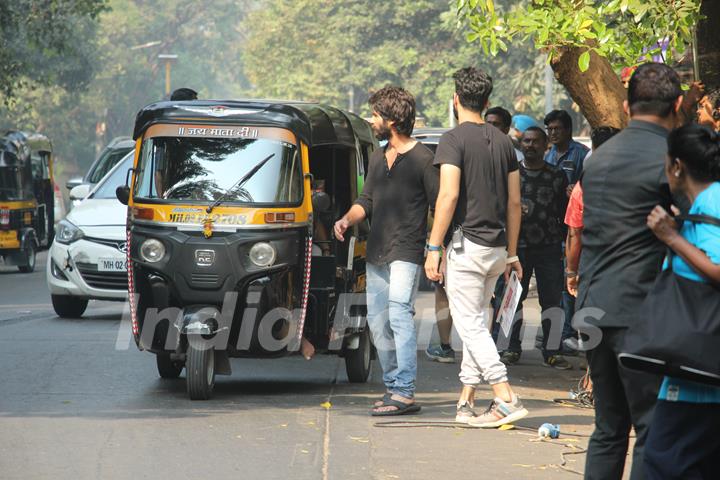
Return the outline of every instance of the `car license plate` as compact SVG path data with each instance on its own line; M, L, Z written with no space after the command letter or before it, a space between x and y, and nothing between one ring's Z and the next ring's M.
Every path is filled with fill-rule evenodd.
M105 272L123 272L127 271L127 260L124 258L98 258L98 271Z
M19 243L17 235L17 231L14 230L10 231L4 231L0 232L0 248L19 248Z

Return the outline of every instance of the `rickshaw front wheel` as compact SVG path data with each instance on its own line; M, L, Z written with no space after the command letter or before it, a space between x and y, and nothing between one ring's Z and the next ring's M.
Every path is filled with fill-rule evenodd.
M372 352L372 348L369 331L366 327L359 335L358 347L355 349L346 349L345 354L345 362L348 379L351 383L365 383L369 376L371 368Z
M156 360L158 372L161 378L170 379L175 379L179 377L182 371L184 366L181 362L175 361L170 359L170 354L165 352L156 353Z
M186 368L186 377L187 391L191 400L206 400L211 398L214 387L215 379L215 359L214 350L211 346L203 349L193 345L193 342L189 342L187 351Z

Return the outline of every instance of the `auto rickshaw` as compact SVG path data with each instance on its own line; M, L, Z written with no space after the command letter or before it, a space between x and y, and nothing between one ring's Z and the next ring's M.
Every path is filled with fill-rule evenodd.
M343 243L335 240L330 233L334 222L350 207L361 190L369 155L378 146L368 122L351 113L315 103L259 101L195 101L156 102L140 110L135 122L136 158L126 186L118 187L118 199L128 205L127 236L128 283L132 329L138 348L155 353L160 377L177 378L185 367L188 394L191 399L208 399L212 393L216 375L231 375L230 357L274 358L296 352L304 338L313 344L317 352L343 355L350 382L366 382L374 353L365 319L365 241L368 225L356 226Z
M52 175L52 145L48 138L40 134L10 131L0 138L0 254L6 264L18 266L20 272L28 273L35 269L37 249L50 246L54 233L54 187Z

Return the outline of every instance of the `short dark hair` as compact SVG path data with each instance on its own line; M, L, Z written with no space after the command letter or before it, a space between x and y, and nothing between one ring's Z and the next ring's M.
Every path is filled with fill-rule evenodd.
M668 152L671 158L677 158L683 161L688 169L689 173L695 180L712 182L720 181L720 134L705 127L695 124L690 124L674 130L668 135Z
M682 94L680 78L672 68L664 64L658 63L647 63L639 66L630 79L628 89L628 101L631 115L641 114L654 115L661 117L668 117L673 111L676 100Z
M173 91L170 98L171 101L176 101L197 100L197 92L192 89L183 87Z
M512 116L509 111L501 107L497 106L496 107L492 107L488 109L485 113L485 119L489 115L495 115L499 117L502 121L504 127L509 129L512 123Z
M548 113L544 118L544 123L547 127L551 122L559 121L565 129L572 131L572 118L567 111L563 110L559 110L555 109Z
M601 145L618 133L620 132L620 129L614 127L608 126L601 126L593 129L590 134L591 142L593 150L597 149Z
M457 71L452 75L455 83L455 92L458 96L459 102L464 108L476 113L481 113L486 106L493 89L493 84L491 76L481 70L474 67L467 67Z
M538 132L546 143L548 140L546 132L541 128L536 126L531 126L529 127L523 131L523 136L528 132Z
M380 115L383 119L394 122L394 126L398 133L408 136L411 135L414 127L416 112L414 97L407 91L401 87L388 85L370 95L368 102L371 108Z

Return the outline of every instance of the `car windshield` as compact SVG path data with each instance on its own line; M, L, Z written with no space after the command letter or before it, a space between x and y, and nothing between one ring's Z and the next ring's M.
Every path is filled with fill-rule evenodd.
M117 168L111 171L111 173L102 179L92 195L92 198L99 199L115 199L117 187L126 184L128 170L132 168L133 164L134 156L131 152L123 158Z
M143 142L135 194L135 199L166 199L169 203L192 202L210 203L222 199L223 203L262 204L297 204L302 200L303 190L301 162L295 145L279 140L259 138L152 137Z
M93 166L92 166L87 178L87 183L96 184L130 151L134 149L131 147L128 148L120 148L106 149L105 151Z

